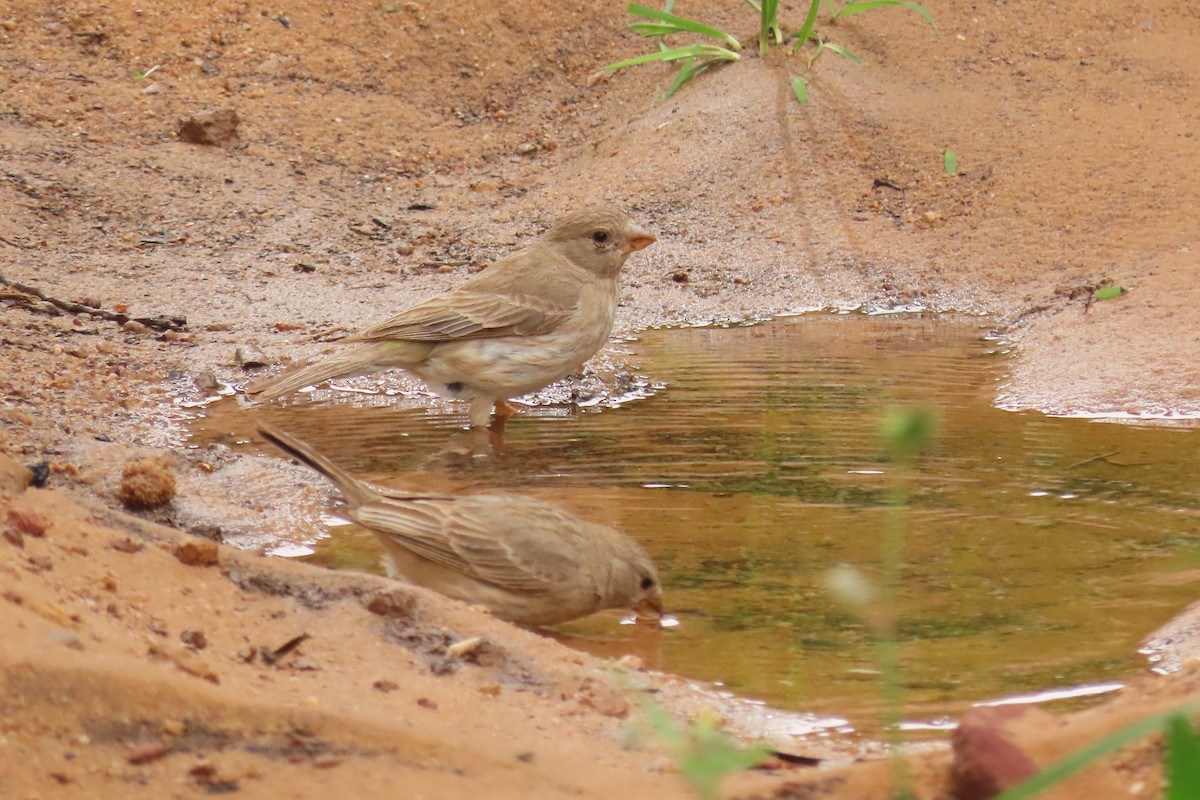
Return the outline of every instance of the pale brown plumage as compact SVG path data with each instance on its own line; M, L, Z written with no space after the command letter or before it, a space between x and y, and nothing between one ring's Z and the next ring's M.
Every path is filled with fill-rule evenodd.
M623 212L606 208L588 208L562 218L541 239L495 263L450 291L425 301L345 341L360 343L349 351L250 385L246 392L268 400L331 378L358 375L391 368L405 368L423 379L433 390L470 401L469 418L473 426L486 425L492 404L538 390L575 372L609 339L617 306L619 272L629 254L654 242L656 238L629 220Z
M557 624L610 608L632 608L641 616L658 617L662 614L661 590L655 564L636 542L611 528L584 521L554 506L519 496L488 494L457 497L412 494L374 488L355 478L300 441L265 424L258 429L262 436L285 452L328 478L339 488L348 505L346 515L374 533L384 546L389 574L490 610L499 618L531 626Z

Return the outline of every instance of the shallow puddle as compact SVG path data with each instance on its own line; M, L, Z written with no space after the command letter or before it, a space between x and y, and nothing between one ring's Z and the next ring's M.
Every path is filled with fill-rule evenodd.
M324 400L246 409L221 402L193 425L195 440L272 453L250 435L263 418L307 440L359 475L389 485L472 491L499 488L532 494L623 530L643 543L661 566L667 604L681 623L668 631L620 625L618 615L603 615L558 629L571 645L606 655L638 654L653 668L710 681L781 707L845 717L859 730L877 728L880 692L871 634L858 617L824 588L830 569L849 564L877 579L892 467L882 458L876 425L883 409L900 404L927 405L940 417L940 432L912 473L898 608L905 717L920 726L959 712L971 701L1119 680L1145 667L1136 650L1141 639L1197 596L1200 541L1200 429L1137 426L1004 412L992 406L1006 361L977 317L818 315L783 319L753 327L650 332L633 345L640 373L664 385L653 395L613 409L529 408L511 422L502 447L495 451L461 428L466 418L454 407L399 410L382 397L324 392ZM314 544L312 560L342 568L375 569L379 550L369 534L351 525L295 531L297 544Z

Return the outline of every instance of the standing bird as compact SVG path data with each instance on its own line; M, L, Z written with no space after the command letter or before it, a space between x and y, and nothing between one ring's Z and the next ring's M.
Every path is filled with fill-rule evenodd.
M347 502L349 517L376 535L383 545L388 574L469 603L484 606L501 619L530 626L553 625L611 608L632 608L641 617L660 618L663 611L660 585L655 564L636 542L613 529L579 519L554 506L519 496L488 494L458 497L414 494L377 489L358 480L296 438L262 424L258 432L278 448L333 481Z
M505 401L540 389L575 372L609 339L618 302L619 272L627 257L657 240L620 211L606 208L587 208L564 217L534 243L499 260L450 291L427 300L345 341L360 343L349 351L250 385L246 392L269 400L330 378L355 376L392 368L403 368L418 376L437 392L469 401L469 422L474 427L486 426L493 403L499 413L512 414Z

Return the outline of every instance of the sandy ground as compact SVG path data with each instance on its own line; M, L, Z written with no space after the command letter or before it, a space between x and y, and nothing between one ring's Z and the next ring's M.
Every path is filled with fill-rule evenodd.
M870 63L824 58L811 70L811 105L792 101L786 80L803 66L779 53L708 71L669 100L659 99L671 73L654 65L607 76L597 67L643 51L618 3L342 4L297 0L267 9L243 3L12 2L0 14L0 323L0 448L6 468L43 465L42 489L10 476L3 485L0 783L7 797L183 796L234 789L248 796L364 795L402 786L410 796L686 796L662 751L627 747L628 698L603 664L424 592L228 550L180 551L196 532L170 508L134 516L115 510L122 468L137 455L161 455L179 480L180 503L236 490L230 506L252 506L265 467L232 463L211 474L185 452L171 397L244 381L247 353L274 366L336 347L332 340L456 282L541 232L558 214L590 199L622 204L660 240L629 262L618 329L750 318L814 307L921 307L989 313L1021 353L997 403L1067 413L1200 414L1200 317L1195 277L1200 51L1200 13L1166 2L980 6L954 0L932 7L942 36L897 9L864 14L822 29ZM1038 765L1119 724L1197 693L1194 671L1145 678L1103 707L1071 717L1020 723L1013 735ZM838 744L805 744L836 766L737 777L733 792L785 797L878 797L887 774L882 764L843 768ZM1062 796L1100 796L1118 780L1126 797L1155 797L1157 748L1151 742L1097 768ZM237 111L237 140L213 146L179 140L180 117L217 109ZM753 41L755 21L742 4L705 1L676 8ZM913 768L919 797L945 796L949 754L929 752ZM643 675L685 716L712 699L667 677ZM446 657L446 646L479 635L489 644L465 660ZM1092 290L1111 282L1130 289L1123 298L1088 304ZM66 310L45 298L96 306L108 316ZM959 154L960 175L942 170L945 147ZM310 636L291 652L263 659L302 632ZM785 29L799 27L795 9L784 4Z

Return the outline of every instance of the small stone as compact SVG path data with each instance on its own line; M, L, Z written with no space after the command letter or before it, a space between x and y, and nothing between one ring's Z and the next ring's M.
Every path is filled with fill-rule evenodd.
M164 735L175 737L183 735L186 731L186 726L181 720L167 720L163 722L162 730Z
M135 320L127 320L122 326L123 330L130 333L141 334L149 333L149 327L142 323Z
M235 362L244 369L255 369L267 366L270 362L268 358L260 351L250 346L238 346L235 351Z
M375 681L372 685L374 689L386 693L399 689L399 684L394 681L386 679L380 679Z
M533 761L535 757L535 753L532 751L523 751L516 754L516 759L524 763L529 763Z
M201 650L206 648L207 644L207 638L203 631L187 629L181 632L180 637L182 642L188 647L193 650Z
M193 383L197 389L204 391L211 392L215 391L220 388L220 384L215 374L210 370L204 370L193 376Z
M162 741L151 741L142 743L134 746L129 751L126 759L129 764L135 765L139 765L151 762L159 759L163 757L168 753L168 749Z
M208 540L190 540L177 544L173 550L174 555L181 563L191 566L213 566L219 563L219 547L216 542Z
M139 552L144 549L144 544L136 541L128 537L124 537L114 540L110 544L111 549L130 554Z
M498 683L490 682L481 685L478 690L482 695L493 697L499 696L501 692L501 687Z
M342 763L342 759L332 754L323 754L313 759L312 766L318 769L327 769L335 767Z
M438 710L438 703L428 698L422 697L417 700L417 703L420 707L431 710Z

